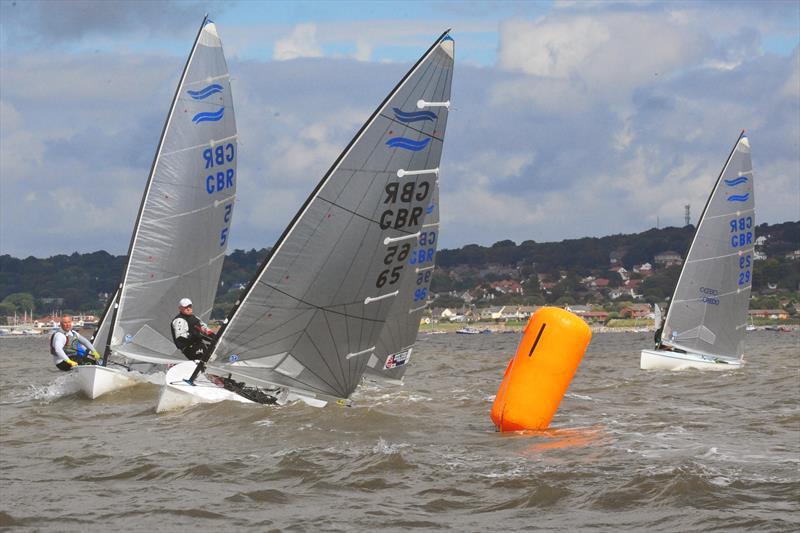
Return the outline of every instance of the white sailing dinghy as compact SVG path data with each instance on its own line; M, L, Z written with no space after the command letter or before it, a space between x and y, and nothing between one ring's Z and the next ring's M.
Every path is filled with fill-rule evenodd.
M717 370L738 369L743 363L742 342L747 324L747 313L752 283L753 254L755 238L754 195L750 145L747 136L742 131L717 180L699 221L668 310L662 332L657 338L657 348L642 350L640 363L641 369L656 369L679 370L691 368Z
M237 303L216 338L203 379L191 385L184 381L194 369L189 363L175 366L168 373L156 411L165 411L194 403L219 401L221 389L229 394L225 398L267 403L283 403L297 398L318 407L332 400L345 401L358 385L371 357L375 356L382 330L409 278L419 275L409 262L410 254L421 237L435 192L449 105L453 66L454 42L447 32L441 35L384 100L330 168L284 232Z
M78 367L82 390L90 398L147 380L141 373L152 372L158 365L171 364L187 360L173 343L170 327L180 297L191 297L195 313L203 321L210 316L225 255L235 199L238 146L228 70L215 24L206 17L201 25L174 96L145 189L129 247L126 266L118 289L104 312L93 340L98 349L105 347L102 365Z

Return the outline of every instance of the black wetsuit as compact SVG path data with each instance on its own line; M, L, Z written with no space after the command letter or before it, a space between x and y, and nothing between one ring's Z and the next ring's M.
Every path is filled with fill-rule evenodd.
M189 360L198 360L206 361L208 357L207 348L212 339L211 335L206 324L193 315L186 315L178 313L171 323L171 331L174 342L176 346L184 355Z

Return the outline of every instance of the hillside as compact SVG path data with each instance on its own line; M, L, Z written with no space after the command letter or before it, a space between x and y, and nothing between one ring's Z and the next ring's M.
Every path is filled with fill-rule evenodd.
M490 246L469 245L456 249L442 249L437 254L437 267L431 290L438 295L436 306L465 304L465 300L473 305L595 303L599 304L636 298L645 301L658 301L671 294L681 267L657 261L671 258L663 252L674 252L680 258L686 254L694 229L688 227L653 229L637 234L575 239L549 243L500 241ZM6 255L0 256L0 317L34 309L38 315L52 311L97 312L118 283L125 261L125 256L113 256L104 251L84 254L59 255L43 259L31 257L19 259ZM767 298L764 305L772 304L771 296L786 293L796 295L800 284L800 260L795 256L800 247L800 221L772 225L762 224L756 229L756 235L767 239L757 250L767 258L754 263L754 294ZM226 256L214 314L222 317L239 295L242 286L248 282L267 253L266 249L248 251L237 250Z

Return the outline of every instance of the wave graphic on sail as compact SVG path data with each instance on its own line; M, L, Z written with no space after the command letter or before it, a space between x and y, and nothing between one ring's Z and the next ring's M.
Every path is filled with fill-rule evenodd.
M206 98L214 94L219 93L223 91L223 87L218 84L212 84L202 89L197 91L187 90L187 94L196 100L201 100Z
M202 112L197 114L192 118L192 122L197 123L212 121L216 122L222 119L224 115L224 107L222 107L216 112Z
M732 195L727 198L727 201L732 202L746 202L749 198L749 193L744 193L746 194L738 195Z
M727 186L733 187L739 185L748 181L748 178L744 176L739 176L738 178L734 179L725 179L724 182Z
M405 112L395 106L393 111L397 120L406 123L411 123L419 121L434 121L438 118L436 114L430 111Z
M387 141L385 144L393 148L399 148L412 151L421 151L427 146L430 141L430 138L426 138L420 141L417 141L403 137L395 137Z

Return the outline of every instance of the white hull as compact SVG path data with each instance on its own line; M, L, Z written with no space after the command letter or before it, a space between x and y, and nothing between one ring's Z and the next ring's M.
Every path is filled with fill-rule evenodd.
M641 350L640 368L646 370L683 370L690 369L723 371L728 370L735 370L743 367L743 361L739 360L725 360L705 355L693 353L684 353L662 350L646 350Z
M82 392L90 399L94 399L106 393L123 389L133 386L146 381L146 380L136 378L142 374L135 374L127 370L94 365L82 365L72 370L78 374Z
M195 362L187 361L178 364L169 369L165 378L165 383L161 391L156 409L157 413L185 408L194 405L204 403L215 403L227 400L236 401L243 403L255 403L245 398L225 389L208 380L204 374L200 373L191 386L183 380L190 378L196 367Z
M183 380L190 378L196 367L194 362L188 361L174 366L167 372L156 409L157 413L185 408L193 405L207 403L215 403L228 400L251 404L255 402L213 383L201 372L194 381L194 385L190 385ZM278 404L281 405L298 400L314 407L324 407L328 401L292 392L288 392L285 396L279 396Z

